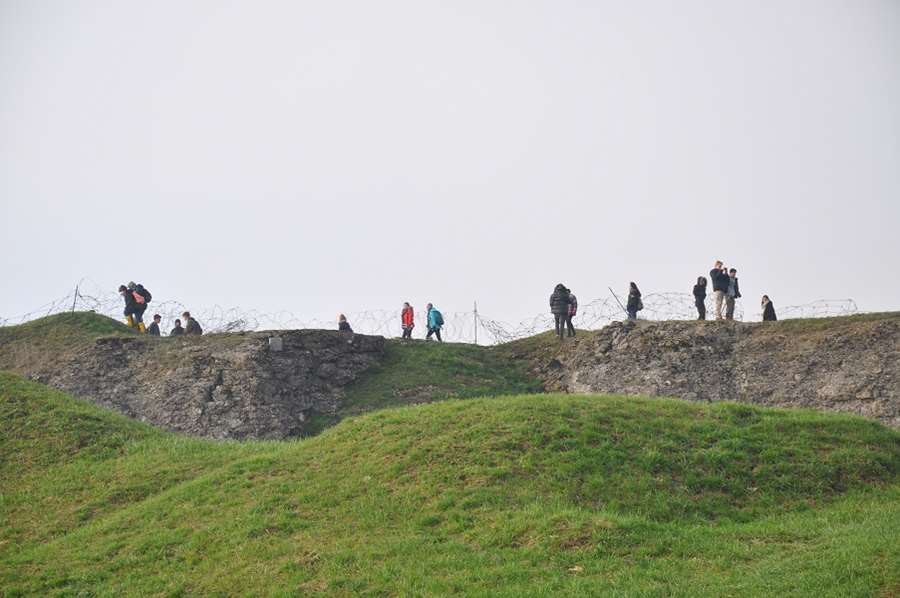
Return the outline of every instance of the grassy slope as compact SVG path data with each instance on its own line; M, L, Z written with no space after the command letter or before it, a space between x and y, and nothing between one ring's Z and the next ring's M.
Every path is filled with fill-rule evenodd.
M95 593L100 595L177 593L470 594L776 595L869 596L900 590L900 433L862 419L808 412L767 410L729 404L703 405L663 400L542 395L449 402L387 410L347 420L313 439L289 443L216 443L167 435L7 374L0 374L0 454L3 458L0 482L0 586L9 594Z

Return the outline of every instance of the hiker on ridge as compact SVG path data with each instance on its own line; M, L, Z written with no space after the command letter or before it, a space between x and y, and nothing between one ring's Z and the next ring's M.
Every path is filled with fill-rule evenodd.
M179 336L183 335L185 332L180 319L175 319L173 328L169 334L170 337Z
M728 289L729 281L728 274L721 260L716 260L714 267L710 272L710 279L713 286L713 290L715 310L716 320L722 320L722 309L725 296Z
M775 311L773 302L769 299L768 295L763 295L761 303L763 310L763 321L777 321L777 317Z
M143 323L142 316L146 308L146 304L144 298L137 293L130 290L124 285L120 285L119 289L119 293L123 298L125 303L124 314L126 318L126 322L129 327L136 328L141 332L145 332L145 327Z
M161 321L161 315L156 313L153 317L153 320L151 324L147 329L146 334L159 337L160 335L160 330L159 325Z
M555 288L549 299L549 303L555 322L555 328L556 334L561 340L564 336L569 309L569 292L563 284L559 283Z
M409 302L404 302L401 314L401 321L403 333L401 338L407 340L412 340L412 331L415 325L414 320L414 311Z
M182 315L185 321L184 335L202 335L203 333L202 329L200 325L197 320L192 317L189 311L185 311Z
M693 293L698 314L698 320L702 321L706 319L706 308L705 304L707 280L706 277L701 276L697 278L697 283L693 288Z
M568 332L568 336L572 337L576 336L576 332L572 320L577 314L577 309L578 305L576 296L572 293L570 289L566 289L569 295L569 305L566 320L566 325Z
M630 282L629 292L626 306L626 310L628 314L628 320L634 320L637 318L637 312L643 310L642 296L635 282Z
M726 292L726 320L733 320L736 299L741 297L735 268L731 268L729 271L728 280L728 286Z
M338 330L344 332L348 332L352 333L353 331L345 315L340 313L338 321Z
M441 329L444 324L444 321L442 315L438 310L434 308L432 304L428 303L426 307L427 311L427 322L428 330L426 336L426 340L430 340L433 333L439 342L442 342L441 333Z

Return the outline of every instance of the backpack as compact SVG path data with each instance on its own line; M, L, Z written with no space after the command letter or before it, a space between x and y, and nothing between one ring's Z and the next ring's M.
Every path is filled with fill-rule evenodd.
M135 301L138 305L143 305L146 301L144 297L136 291L131 291L132 295Z
M435 309L434 312L435 312L434 317L435 321L438 326L443 326L444 324L444 320L442 316L441 312Z
M644 306L642 301L639 297L637 305L637 311L640 311L644 309Z
M138 300L139 303L147 303L151 302L152 298L152 294L141 284L137 284L135 289L136 291L136 295L140 295L144 301Z

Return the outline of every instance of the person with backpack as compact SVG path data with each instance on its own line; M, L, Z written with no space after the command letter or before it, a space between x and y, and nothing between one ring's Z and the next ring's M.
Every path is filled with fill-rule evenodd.
M401 314L401 321L403 333L402 334L402 339L407 340L412 340L412 332L415 325L414 320L414 311L409 302L404 302Z
M353 331L345 315L340 313L338 323L338 330L342 332L348 332L352 333Z
M569 305L566 320L566 325L569 337L576 337L576 332L572 320L577 314L577 309L578 305L576 296L572 293L570 289L566 289L569 295Z
M427 313L427 322L428 330L426 336L426 340L430 340L433 333L439 342L442 342L441 333L441 329L444 324L444 321L441 312L434 308L432 304L428 303L426 307Z
M186 311L181 315L185 322L184 335L202 335L203 333L202 329L200 325L197 320L192 317L189 311Z
M705 305L707 281L706 277L699 276L696 284L693 288L693 293L698 314L698 320L702 321L706 319L706 309Z
M769 299L768 295L763 295L761 303L763 310L763 321L777 321L777 317L775 311L773 302Z
M714 267L710 272L710 280L713 286L713 291L716 320L723 320L722 311L723 305L729 284L729 278L728 273L721 260L716 260Z
M630 282L630 285L626 308L629 320L635 320L637 317L637 312L643 310L642 296L635 282Z
M119 294L123 297L125 304L124 313L127 325L132 328L136 328L143 333L146 329L143 323L142 316L146 308L146 301L141 295L131 290L125 285L120 285L119 290Z
M567 288L560 282L555 288L549 299L549 305L555 321L555 331L557 336L562 339L565 333L570 304L570 294Z

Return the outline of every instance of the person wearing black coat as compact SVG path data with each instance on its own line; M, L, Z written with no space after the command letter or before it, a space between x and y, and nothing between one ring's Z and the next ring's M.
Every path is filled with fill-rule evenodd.
M146 334L153 336L160 336L160 331L159 324L161 321L161 315L155 314L153 317L153 321L147 329Z
M563 338L565 331L570 301L569 293L565 286L560 283L555 288L551 296L549 301L551 312L554 316L556 333L559 338Z
M340 313L338 323L338 330L344 332L348 332L352 333L353 331L345 315Z
M706 320L706 309L705 305L707 281L705 277L702 276L697 278L697 283L693 288L693 293L695 300L695 305L698 311L698 320Z
M736 300L742 297L739 288L739 282L736 276L736 269L732 267L729 271L728 282L728 287L726 291L726 320L733 320Z
M186 311L181 315L186 321L184 335L202 335L203 333L202 329L200 325L197 320L192 317L190 313Z
M777 321L777 317L775 312L774 305L767 295L763 295L762 299L763 315L763 321Z
M176 336L180 336L184 334L184 329L180 319L176 319L174 322L174 328L170 331L169 336L172 337Z
M630 282L629 294L626 306L626 310L628 314L628 318L634 321L637 317L637 312L643 309L643 306L641 298L641 294L635 282Z

